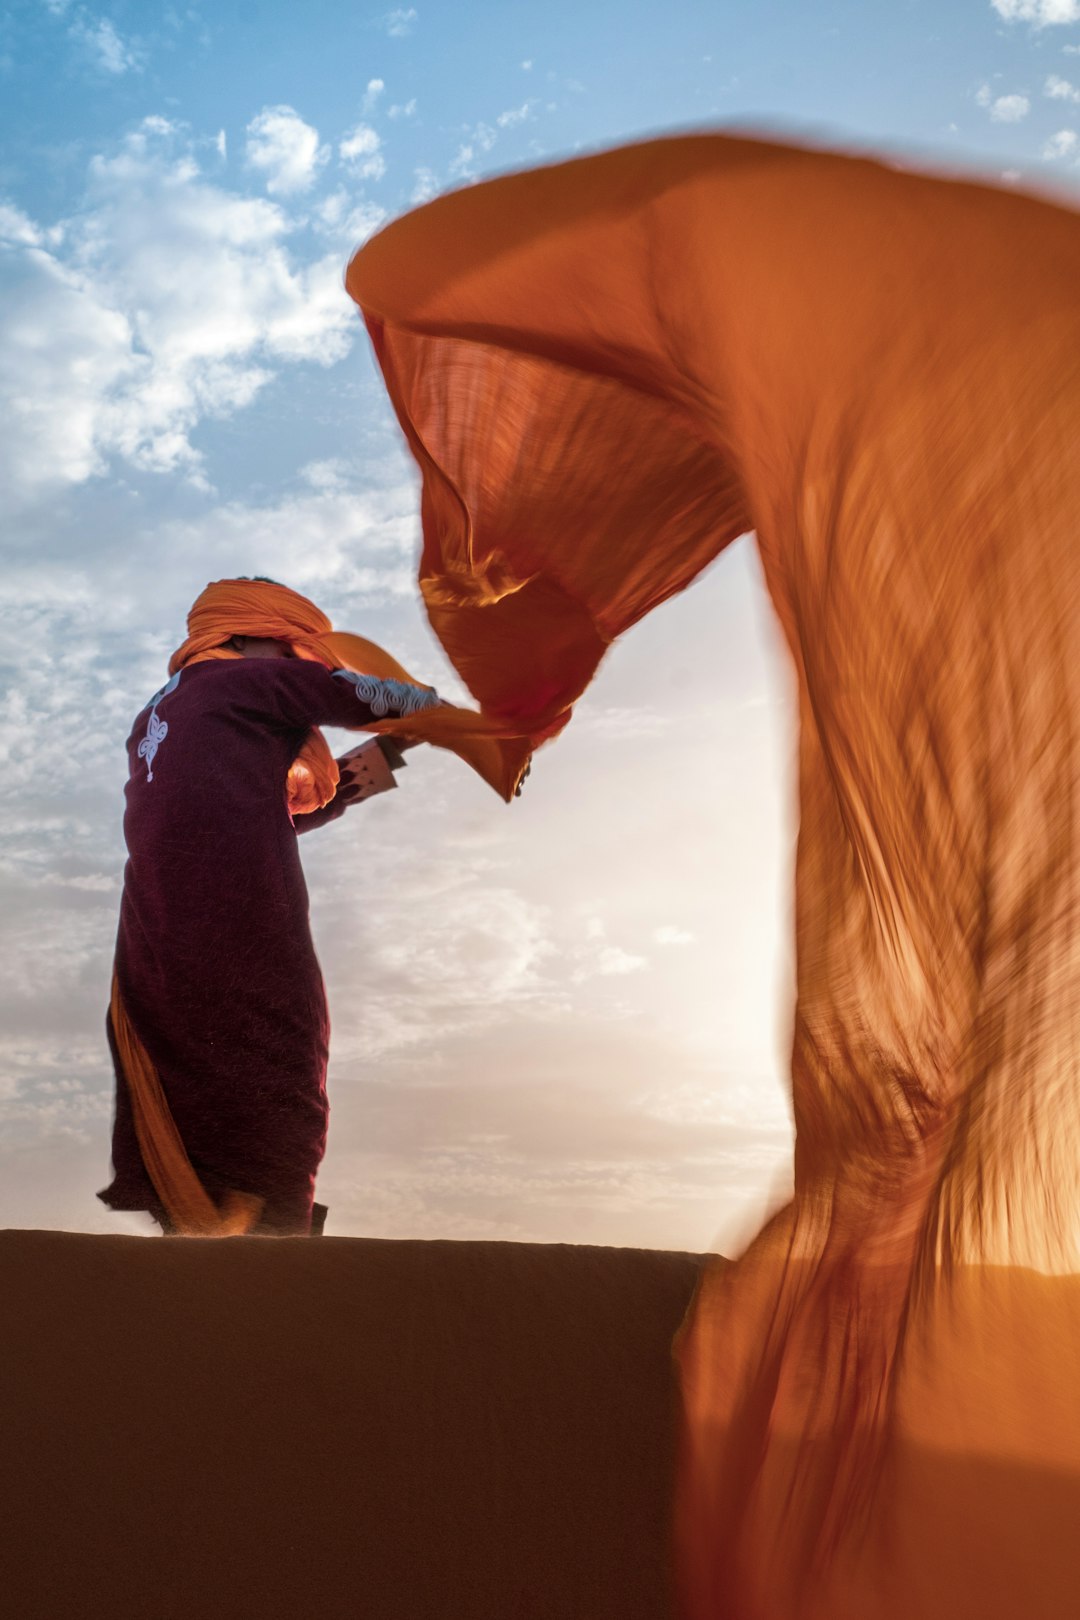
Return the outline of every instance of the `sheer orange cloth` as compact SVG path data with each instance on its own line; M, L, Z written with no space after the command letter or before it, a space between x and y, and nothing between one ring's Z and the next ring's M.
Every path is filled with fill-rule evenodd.
M795 1196L736 1265L709 1268L676 1347L684 1416L675 1537L683 1613L694 1620L858 1620L1073 1614L1080 1603L1080 929L1080 548L1080 219L1048 202L827 153L707 135L654 142L470 187L397 220L361 250L348 272L402 426L423 472L423 592L433 626L481 706L539 735L563 721L613 637L693 578L737 534L752 527L798 677L801 726L796 928L799 967L791 1088L797 1128Z

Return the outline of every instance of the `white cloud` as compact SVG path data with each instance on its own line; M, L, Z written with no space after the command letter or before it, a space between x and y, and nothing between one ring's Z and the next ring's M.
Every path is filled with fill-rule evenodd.
M339 188L318 202L313 211L312 224L317 233L339 244L343 252L350 253L373 233L386 220L386 210L368 199L361 198L358 202L346 189Z
M387 32L392 37L404 37L412 32L418 20L418 14L415 8L410 7L406 9L395 9L384 15L383 22Z
M133 70L140 71L142 64L140 53L119 35L114 25L108 18L96 17L86 11L79 11L68 30L71 37L86 48L95 66L109 74L119 76Z
M0 321L0 400L7 425L0 449L7 499L17 504L56 484L78 483L103 470L103 448L112 436L106 422L113 401L138 388L139 367L132 328L124 314L105 303L92 281L45 252L32 249L5 264L3 311Z
M0 202L0 240L10 243L25 246L38 246L43 243L44 235L42 231L24 212L13 205Z
M340 160L355 174L361 178L378 179L385 175L386 163L381 151L381 141L377 132L369 125L360 123L340 141L338 151Z
M586 912L583 917L585 943L576 945L569 953L569 958L574 963L573 982L581 984L595 977L619 977L642 970L649 964L645 958L606 941L606 921L599 915Z
M317 129L307 124L288 104L264 108L247 126L246 158L248 165L265 174L267 191L274 195L289 195L309 189L329 155L328 149L320 145Z
M355 598L386 603L407 598L415 591L415 557L419 549L419 528L412 486L407 482L381 492L358 487L354 472L339 458L307 463L300 475L307 489L263 505L233 502L218 505L197 519L173 521L162 527L159 543L177 559L162 574L162 587L172 586L177 599L197 569L225 556L237 574L258 573L281 579L322 601L336 601L342 608Z
M47 230L9 208L0 217L14 245L3 258L0 309L0 400L8 426L0 447L6 498L24 501L53 487L79 483L103 471L114 455L145 471L198 473L200 462L190 436L201 419L228 415L249 403L282 363L302 359L330 365L350 349L354 327L353 311L341 286L340 253L297 265L284 245L292 225L276 204L230 193L203 180L189 144L181 143L166 120L153 119L129 137L117 154L92 160L84 203L63 230Z
M640 956L630 953L619 947L607 945L598 952L597 965L599 973L605 976L622 975L639 971L647 966L647 960Z
M656 943L665 946L683 946L695 943L696 935L692 932L674 925L662 925L654 930L653 938Z
M1021 121L1030 111L1030 99L1025 95L1014 93L996 97L990 85L984 82L975 94L974 99L977 105L989 111L991 119L998 122L1013 123Z
M990 106L990 118L995 121L1009 123L1019 122L1028 115L1030 108L1030 101L1028 97L1018 94L1009 94L995 99Z
M1042 149L1042 158L1047 161L1055 161L1070 157L1077 151L1078 143L1078 137L1077 132L1071 129L1063 129L1051 136Z
M507 128L526 121L535 116L533 112L536 102L532 100L526 100L520 107L507 110L497 115L496 122L500 128Z
M423 166L414 169L414 176L415 182L410 198L411 203L415 205L422 204L437 194L440 189L439 179L434 170L429 167Z
M385 89L385 82L380 78L374 78L368 81L362 105L363 111L367 114L373 113Z
M673 716L669 713L644 703L628 706L592 707L575 717L579 734L585 731L607 742L637 741L658 736L671 728Z
M1074 23L1080 20L1080 0L991 0L993 7L1003 19L1009 22L1028 21L1039 27Z
M347 487L349 470L346 463L338 457L309 462L300 469L299 477L318 493L338 493Z
M122 37L110 18L100 16L81 6L72 8L69 0L44 0L45 8L56 19L68 18L67 36L82 50L92 65L102 72L114 76L120 76L132 71L141 71L144 64L140 48Z
M372 953L381 968L400 980L400 990L415 989L461 1009L478 1003L486 1017L494 1006L527 998L542 986L537 972L541 963L555 952L546 935L546 912L508 888L485 886L482 882L453 880L449 904L432 908L425 922L376 944Z
M416 98L412 98L404 104L392 104L388 110L388 115L391 119L408 118L415 116L418 104Z
M479 157L491 150L498 138L495 130L488 124L481 122L474 127L466 141L462 143L449 166L449 173L456 178L471 178L475 173L474 165Z
M1068 80L1056 75L1049 75L1044 86L1044 94L1051 99L1065 100L1074 103L1080 103L1080 90L1071 84Z
M533 66L533 62L530 58L526 60L522 61L520 65L522 70L528 72L532 70Z

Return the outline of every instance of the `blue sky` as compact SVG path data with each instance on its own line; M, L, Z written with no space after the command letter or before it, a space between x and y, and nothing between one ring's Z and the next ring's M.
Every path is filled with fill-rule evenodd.
M1071 0L1001 0L853 0L812 5L772 0L703 3L477 4L379 10L337 3L171 6L137 3L100 9L69 0L23 0L6 11L3 22L5 178L16 200L65 204L77 193L87 154L150 114L178 117L206 135L223 129L236 152L250 118L261 106L287 104L326 134L364 118L367 85L376 78L386 86L377 110L391 166L382 194L392 210L408 202L413 165L445 172L466 130L530 102L533 116L513 134L503 128L485 169L703 119L777 119L871 139L1035 163L1041 137L1060 127L1062 107L1040 105L1047 75L1068 76L1068 51L1079 31ZM993 125L973 99L982 84L1032 100L1023 136ZM416 113L387 131L387 111L413 102ZM1037 17L1072 19L1039 27Z
M382 11L338 3L178 6L19 0L0 20L0 531L3 536L0 915L0 1224L145 1231L138 1218L111 1217L92 1197L107 1180L111 1077L101 1032L122 865L123 738L180 636L185 608L209 577L267 572L313 594L340 626L371 635L452 694L456 688L416 601L417 488L341 277L350 251L385 220L450 185L661 130L707 125L789 132L1075 197L1080 177L1080 0L895 0L891 3L421 4ZM694 1249L735 1238L784 1184L792 1146L784 1085L791 988L789 933L793 814L791 682L748 541L738 543L691 593L667 605L612 653L566 736L539 757L525 797L508 812L445 757L414 758L399 792L353 812L304 851L334 1021L331 1146L320 1189L337 1233L633 1243Z

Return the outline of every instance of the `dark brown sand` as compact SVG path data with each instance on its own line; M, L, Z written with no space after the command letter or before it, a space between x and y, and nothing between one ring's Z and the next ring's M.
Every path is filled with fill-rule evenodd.
M674 1426L671 1344L701 1263L690 1255L566 1246L338 1239L185 1241L14 1231L0 1233L4 1495L2 1529L3 1610L19 1620L480 1620L664 1620L671 1612L669 1532Z

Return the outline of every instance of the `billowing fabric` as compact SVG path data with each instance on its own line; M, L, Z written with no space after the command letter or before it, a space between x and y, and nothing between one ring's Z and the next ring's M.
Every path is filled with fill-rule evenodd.
M676 1531L681 1605L692 1620L858 1620L1074 1614L1080 1590L1079 842L1080 219L1043 201L831 154L708 135L650 143L467 188L396 221L363 248L348 270L395 407L423 474L423 592L433 626L482 707L542 737L563 723L612 639L699 573L735 535L752 528L797 673L801 727L795 923L799 975L791 1079L797 1134L794 1197L735 1266L707 1271L676 1347L684 1418Z
M360 636L334 631L330 620L312 601L285 586L269 580L237 578L213 582L198 596L187 617L188 636L168 661L170 676L189 664L209 660L227 660L242 656L222 645L235 635L287 642L295 656L412 687L421 685L382 648ZM383 722L372 729L401 731L457 753L507 801L512 797L528 765L529 745L498 721L444 703L430 709L422 723L413 724L417 711L413 706L404 714L381 713L373 718ZM338 769L320 731L314 727L303 740L286 778L289 809L302 814L313 813L331 800L337 785Z
M340 805L293 817L285 801L286 775L311 727L326 725L370 730L387 717L421 719L420 705L436 701L429 691L292 658L189 662L139 715L127 744L129 763L124 830L129 857L125 870L108 1032L116 1070L116 1105L112 1149L114 1180L98 1197L115 1210L146 1210L180 1235L215 1237L243 1231L303 1235L310 1230L316 1172L324 1154L329 1108L325 1086L329 1025L323 982L309 927L307 894L297 848L297 832L331 817Z

